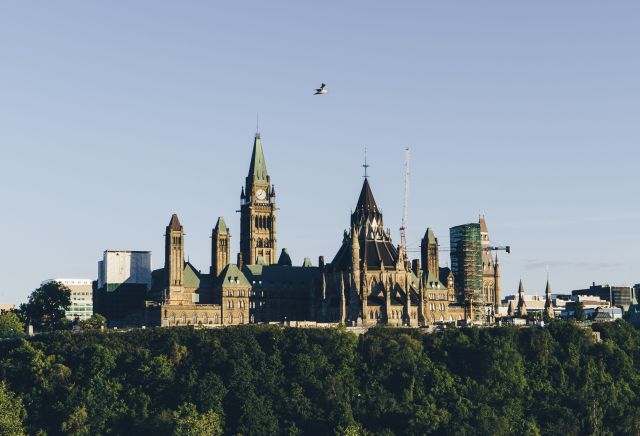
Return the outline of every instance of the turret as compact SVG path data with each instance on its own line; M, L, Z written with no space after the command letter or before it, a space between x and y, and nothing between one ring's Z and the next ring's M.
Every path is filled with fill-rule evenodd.
M210 272L214 277L218 277L222 271L230 262L230 240L231 236L223 217L219 217L215 226L212 232L212 247Z
M524 287L522 281L522 279L520 279L518 291L518 301L517 305L518 315L521 317L525 317L527 313L527 310L525 300L525 292Z
M421 254L422 266L431 276L437 280L439 280L439 264L438 241L431 228L427 228L424 236L421 242Z
M166 228L165 235L165 271L167 276L168 294L166 297L169 300L179 299L184 288L184 235L183 228L178 218L177 214L173 214L169 224Z

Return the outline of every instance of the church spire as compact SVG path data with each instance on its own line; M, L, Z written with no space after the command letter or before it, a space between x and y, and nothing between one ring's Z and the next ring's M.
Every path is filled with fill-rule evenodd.
M524 287L522 281L522 279L520 279L518 291L518 302L517 307L519 316L522 317L526 316L527 311L526 307L525 298L525 292Z
M547 275L547 279L545 291L545 313L549 318L553 318L555 314L554 314L552 298L552 293L549 281L549 277Z

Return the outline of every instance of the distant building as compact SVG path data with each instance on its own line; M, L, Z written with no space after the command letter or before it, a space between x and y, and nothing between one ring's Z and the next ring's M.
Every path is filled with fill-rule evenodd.
M618 307L609 307L605 308L601 308L597 309L594 318L593 317L594 322L611 322L617 319L621 319L623 315L622 309Z
M615 306L622 307L624 311L627 311L631 305L637 303L635 291L634 287L624 286L612 286L608 284L596 285L595 282L589 288L583 289L573 290L572 295L598 296L601 300L611 301L612 305Z
M54 278L44 281L43 284L54 282L60 283L70 290L70 294L71 304L68 310L65 311L66 318L73 321L77 319L81 320L85 320L89 318L93 315L93 282L91 279L59 278Z
M95 291L95 312L103 315L110 321L125 319L131 312L143 313L146 295L151 286L151 251L106 250L103 254L103 259L98 262L98 278Z
M13 304L0 304L0 314L2 314L11 311L15 309L15 305Z

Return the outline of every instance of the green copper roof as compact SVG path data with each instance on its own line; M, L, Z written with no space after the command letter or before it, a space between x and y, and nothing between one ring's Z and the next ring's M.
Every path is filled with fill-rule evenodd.
M252 156L249 171L248 177L260 182L267 182L268 175L266 165L262 148L260 134L256 132L254 143Z
M235 264L230 264L225 267L221 273L220 278L218 283L223 287L230 286L242 286L249 287L251 286L245 275L242 272Z
M184 288L200 288L200 278L198 273L196 269L188 262L186 262L184 268Z
M223 217L219 216L218 220L214 229L218 234L226 234L228 233L228 229L224 220Z

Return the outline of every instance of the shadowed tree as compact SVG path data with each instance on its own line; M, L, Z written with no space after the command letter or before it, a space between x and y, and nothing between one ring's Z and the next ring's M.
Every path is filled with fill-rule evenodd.
M36 330L47 331L65 328L69 323L65 316L65 311L71 306L70 294L70 290L65 286L57 282L49 282L44 284L32 292L27 303L24 303L19 307L26 322L30 322Z

